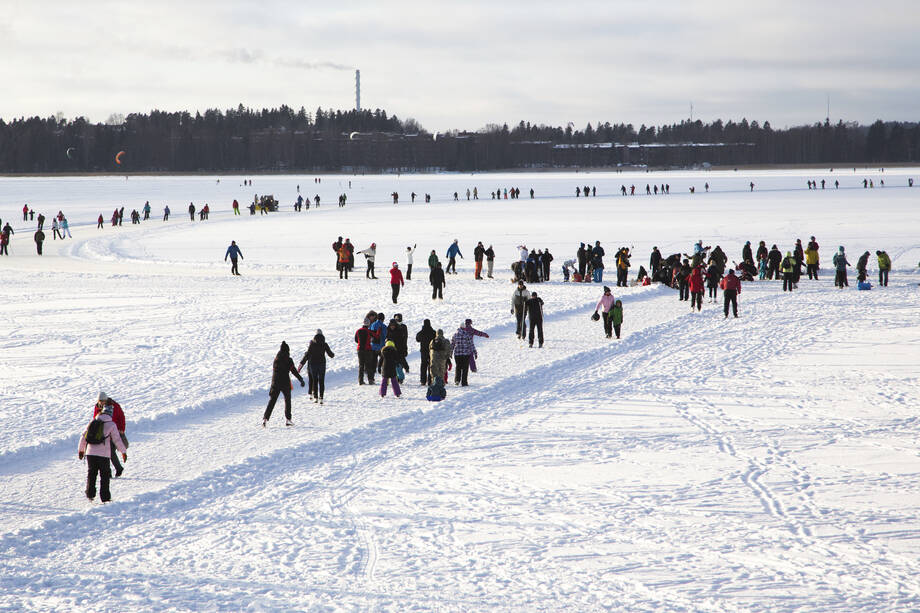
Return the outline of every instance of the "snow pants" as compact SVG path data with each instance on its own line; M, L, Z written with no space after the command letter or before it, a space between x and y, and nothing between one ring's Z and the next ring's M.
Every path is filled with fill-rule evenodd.
M692 292L691 295L691 311L694 307L698 309L696 310L701 310L703 293L701 292Z
M542 346L544 341L543 326L542 319L534 321L531 317L529 325L529 345L533 347L534 339L534 331L536 327L538 334L538 341L540 346Z
M889 270L885 269L879 269L879 286L888 286L888 280Z
M388 382L390 382L392 385L394 395L398 398L401 396L401 392L398 380L396 377L382 377L380 388L380 396L385 398L387 389Z
M283 394L285 406L285 416L289 421L291 418L291 387L289 383L282 383L279 390L279 386L273 386L270 391L270 396L269 401L263 416L264 421L270 419L272 413L279 394Z
M458 383L463 386L468 386L468 379L470 355L455 355L455 373L454 377L455 383Z
M456 257L451 257L445 270L445 274L450 274L451 270L456 275Z
M612 327L613 315L611 311L607 311L602 313L603 317L603 321L604 329L606 337L610 338L612 335Z
M437 299L435 298L443 299L443 285L438 285L436 286L432 286L432 299Z
M99 488L100 500L108 503L111 499L110 487L111 471L109 464L109 458L101 456L88 455L85 456L87 463L87 480L85 493L88 499L93 499L96 494L96 486L97 474L99 477Z
M628 287L628 269L617 267L617 287Z
M397 305L397 300L399 293L400 289L400 285L397 283L393 284L391 284L392 292L392 302Z
M683 280L679 282L678 290L679 288L679 298L682 302L689 299L689 284L687 280Z
M837 270L835 277L835 286L840 287L848 287L847 274L845 269L843 270Z
M737 290L732 289L728 289L723 291L724 303L724 314L727 318L729 311L729 305L731 305L733 311L734 317L738 317L737 296Z
M365 375L369 384L374 384L376 368L376 355L374 351L369 349L358 350L359 370L359 383L363 384L365 380Z
M795 274L793 271L788 273L783 273L783 291L793 291L794 288Z
M420 378L420 383L423 385L430 384L431 378L429 371L430 367L430 352L426 346L420 350L421 359L420 372L419 370Z
M525 327L526 316L526 312L523 306L519 307L515 307L516 327L517 325L516 332L517 336L522 339L525 337L526 330Z
M325 366L312 366L308 365L308 380L309 392L313 397L322 399L324 395Z
M818 280L818 264L807 264L806 267L809 280L810 279Z

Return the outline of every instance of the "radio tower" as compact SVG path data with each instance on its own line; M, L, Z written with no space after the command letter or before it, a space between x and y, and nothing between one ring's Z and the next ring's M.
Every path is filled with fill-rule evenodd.
M355 78L356 100L356 111L361 111L360 94L360 70L355 70Z

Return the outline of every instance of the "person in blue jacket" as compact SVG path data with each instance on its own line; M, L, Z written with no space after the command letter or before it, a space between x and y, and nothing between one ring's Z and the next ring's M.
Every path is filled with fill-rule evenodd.
M458 239L454 239L453 243L448 248L446 254L449 260L445 273L448 274L457 274L456 269L456 263L455 259L459 254L459 258L463 258L462 254L460 251L458 243Z
M240 275L238 268L238 259L243 259L241 251L234 240L228 248L225 254L225 263L228 257L231 259L231 273L238 276Z
M375 352L377 365L377 372L380 373L382 361L380 358L381 351L387 340L387 326L385 322L385 317L383 313L377 313L376 320L368 327L372 334L371 349Z

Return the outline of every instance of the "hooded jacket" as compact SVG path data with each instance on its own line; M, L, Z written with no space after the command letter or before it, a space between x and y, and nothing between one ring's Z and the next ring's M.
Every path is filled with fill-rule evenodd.
M310 342L307 350L304 354L299 365L301 369L305 363L308 363L310 368L317 369L325 369L326 365L326 355L333 359L334 354L325 341L325 337L321 334L317 334Z
M96 444L89 444L86 440L86 432L82 433L77 452L82 454L110 458L111 441L121 453L126 453L127 449L118 433L118 430L110 415L106 414L100 414L97 418L104 422L104 434L105 438L102 443Z
M401 362L395 344L392 340L388 340L381 351L381 358L382 362L381 369L382 378L397 378L396 366Z
M290 375L293 374L299 382L303 383L303 379L297 371L293 360L290 356L289 346L283 342L281 347L273 361L273 372L271 386L272 390L285 389L290 389L291 385Z
M422 327L416 335L415 340L420 344L420 352L424 354L429 351L430 343L436 336L436 332L430 324L429 320L425 320Z

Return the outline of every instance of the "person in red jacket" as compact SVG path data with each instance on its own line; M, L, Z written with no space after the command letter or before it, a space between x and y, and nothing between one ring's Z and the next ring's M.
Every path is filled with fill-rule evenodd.
M106 406L112 406L111 414L113 423L115 424L120 438L125 447L127 446L125 437L126 425L125 417L122 409L118 403L107 396L105 392L100 392L93 410L93 418L96 418L103 411ZM114 441L110 441L110 454L111 462L115 470L115 477L117 478L121 476L123 472L123 467L119 461L116 451L116 445Z
M390 282L392 290L392 300L394 304L397 304L397 299L400 289L400 287L404 285L404 280L401 271L399 270L397 262L393 262L390 270L391 280Z
M737 296L741 290L741 281L735 274L733 269L729 269L727 275L720 281L720 287L723 291L724 301L724 317L728 318L729 304L732 306L734 317L738 318Z
M701 312L702 298L704 291L704 278L703 265L699 264L693 268L688 279L689 283L689 289L691 296L691 310L695 308Z
M354 336L354 339L357 345L357 352L359 363L359 372L358 377L360 386L365 384L365 374L370 385L374 385L374 377L376 370L376 354L370 345L378 336L375 332L369 329L370 320L366 318L362 326L357 330Z

